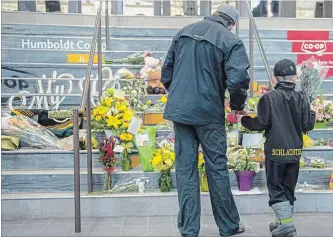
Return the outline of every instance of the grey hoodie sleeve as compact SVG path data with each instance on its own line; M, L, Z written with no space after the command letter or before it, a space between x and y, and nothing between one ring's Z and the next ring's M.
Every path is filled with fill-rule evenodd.
M227 77L227 85L230 96L230 105L232 110L237 110L239 111L244 109L245 102L247 97L247 91L249 87L250 78L247 71L250 66L245 47L242 41L240 40L235 44L233 45L226 55L224 63L225 73Z

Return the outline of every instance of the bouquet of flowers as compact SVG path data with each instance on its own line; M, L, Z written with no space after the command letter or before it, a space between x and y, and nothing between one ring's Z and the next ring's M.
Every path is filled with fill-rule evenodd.
M105 60L105 63L108 64L123 64L140 65L144 65L145 63L144 59L148 56L151 56L151 53L149 52L138 52L140 53L136 53L132 54L125 58L119 59L109 60Z
M123 89L125 92L129 101L131 108L136 111L141 112L145 112L151 105L151 101L149 100L148 99L145 103L144 100L146 93L146 86L144 80L140 79L134 79L130 81L126 81L126 85Z
M316 121L319 122L332 122L333 120L333 101L329 100L325 100L323 97L319 97L315 99L313 103L313 108L316 113Z
M100 147L99 150L99 163L103 165L104 167L105 174L104 175L104 191L110 190L112 186L112 182L111 175L114 171L117 164L118 164L118 160L115 154L114 150L115 146L115 142L114 138L110 137L112 138L106 138L104 142L104 146Z
M8 126L7 135L18 137L22 141L34 147L41 149L61 149L58 143L59 139L50 131L31 119L25 116L10 116L8 119Z
M327 67L324 67L322 63L314 58L315 57L311 57L310 59L306 61L299 65L298 66L300 73L299 77L301 89L305 93L308 98L309 102L311 103L317 98L320 93L320 88L323 81L326 76L328 69Z
M175 153L167 146L164 147L156 150L155 150L153 154L152 165L154 169L155 170L161 172L161 175L159 179L159 185L161 192L168 192L171 190L172 186L172 180L170 172L173 167L174 167L175 161Z
M129 101L125 99L114 96L114 91L111 89L107 89L107 90L100 99L97 108L93 109L92 120L92 125L93 129L98 131L111 130L114 136L118 135L122 133L128 129L131 120L135 113L130 107Z
M105 171L106 171L109 173L113 173L117 164L118 164L118 159L115 155L114 149L115 147L115 139L111 137L112 138L106 138L103 146L99 148L99 163L103 165Z

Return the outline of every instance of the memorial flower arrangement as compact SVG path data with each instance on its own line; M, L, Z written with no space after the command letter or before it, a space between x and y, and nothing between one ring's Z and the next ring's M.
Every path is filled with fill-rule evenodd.
M159 185L161 192L168 192L171 190L172 186L172 181L170 172L173 167L174 167L175 161L175 154L168 146L164 146L163 148L157 149L153 152L152 165L152 166L156 172L157 171L161 172L161 175L159 179Z
M209 188L208 183L206 171L205 164L204 156L202 152L199 152L198 159L198 168L200 179L200 191L203 192L209 192Z
M121 59L105 60L105 63L108 64L122 64L139 65L144 65L145 63L144 59L148 56L151 56L151 53L149 52L138 52L140 53L135 53L130 55L126 57Z
M138 112L144 112L149 109L151 105L151 101L150 100L144 101L146 93L146 88L145 81L141 79L132 79L134 80L126 81L126 85L123 89L125 92L129 101L130 105L132 109Z
M104 191L110 190L112 185L112 180L111 175L115 170L115 168L118 163L118 159L115 155L115 154L114 150L116 141L113 137L109 138L106 138L103 146L99 148L99 163L103 165L105 173L104 176Z
M328 69L327 67L324 67L323 63L313 57L310 58L310 59L298 65L298 70L300 71L300 75L298 77L300 81L300 85L302 90L306 95L311 103L317 98L320 93L320 88L323 81L326 76Z
M97 108L93 109L92 120L92 125L94 130L112 130L114 137L126 131L132 118L135 114L134 110L130 109L129 101L124 98L114 96L114 92L112 89L108 89L101 98L99 102Z
M318 97L313 101L313 109L316 113L316 121L322 123L332 122L333 120L333 101L329 100L325 100L322 96Z
M119 138L120 144L123 148L122 165L124 171L128 171L130 166L129 154L133 148L133 144L134 136L127 132L130 123L135 113L130 107L129 101L124 98L119 97L115 96L113 89L108 89L103 95L100 100L97 107L93 110L92 121L92 125L94 130L111 130L113 136Z

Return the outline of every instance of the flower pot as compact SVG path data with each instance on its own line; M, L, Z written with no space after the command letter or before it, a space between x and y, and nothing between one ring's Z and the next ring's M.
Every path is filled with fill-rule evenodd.
M252 189L253 183L254 178L256 174L254 171L235 171L235 173L237 177L239 190L242 191L248 191Z
M161 175L159 179L159 187L161 192L170 192L170 191L172 187L172 180L170 172L170 170L165 170L167 171L163 171L162 170Z
M325 122L316 122L314 126L315 129L326 129L327 127L327 123Z
M155 125L165 122L164 118L163 117L163 113L146 113L144 116L144 124L147 125Z
M114 172L114 168L104 168L104 186L103 191L106 191L111 190L112 186L112 173Z
M243 133L242 144L243 147L261 147L264 141L263 134L261 133L251 134L247 133Z
M125 171L129 171L131 166L131 160L129 158L129 154L127 150L125 148L122 153L122 170Z
M209 192L209 189L207 176L205 171L201 171L199 172L200 176L200 192Z
M97 132L96 135L96 139L98 143L98 147L100 147L104 145L105 135L105 133L103 132Z

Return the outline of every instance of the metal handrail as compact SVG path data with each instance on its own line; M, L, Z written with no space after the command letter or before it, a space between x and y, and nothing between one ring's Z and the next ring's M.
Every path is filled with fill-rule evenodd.
M87 139L87 184L88 192L92 192L92 158L91 127L91 102L90 104L91 96L91 74L95 54L96 44L97 42L98 52L98 86L99 96L103 95L102 94L102 59L101 34L102 36L101 28L102 0L100 0L95 22L94 32L90 52L87 71L85 79L85 83L84 88L81 99L80 108L81 110L86 109ZM80 168L79 135L79 116L78 109L74 109L74 113L73 124L74 122L73 131L74 155L74 192L75 214L75 232L80 234L81 230L81 221L80 198ZM106 37L107 49L109 49L109 31L108 27L109 23L108 14L108 1L106 1L105 17L106 33Z
M250 34L252 35L251 29L252 29L255 36L258 44L259 50L261 54L266 71L267 75L269 79L269 86L271 90L273 86L273 79L272 72L269 66L267 57L262 43L261 38L258 32L257 26L255 22L254 18L252 14L250 5L249 1L245 1L245 5L248 13L251 26L250 29ZM252 45L250 41L250 47L252 50L252 56L253 54L253 43L252 41ZM252 77L251 80L253 80Z

